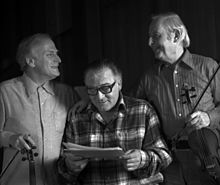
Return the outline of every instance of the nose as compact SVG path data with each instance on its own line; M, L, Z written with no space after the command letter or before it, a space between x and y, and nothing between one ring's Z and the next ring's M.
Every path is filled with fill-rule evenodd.
M148 41L148 45L151 47L153 45L153 41L152 37L149 37Z
M105 97L105 93L104 95L101 91L98 90L97 94L97 98L100 100L104 98L102 97Z
M54 58L54 61L58 63L61 63L61 58L56 54Z
M61 63L61 59L57 54L57 59L58 63Z

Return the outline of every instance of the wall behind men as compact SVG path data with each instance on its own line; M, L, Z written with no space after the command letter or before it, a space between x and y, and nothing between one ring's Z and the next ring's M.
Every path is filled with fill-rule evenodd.
M175 12L180 15L188 30L191 41L190 51L203 55L212 57L218 60L220 59L219 46L220 17L216 0L199 0L201 1L193 0L140 0L136 1L132 0L106 0L105 2L101 1L100 23L102 32L101 38L102 42L102 55L107 56L114 57L120 65L124 74L124 90L129 91L133 88L143 71L153 63L153 55L151 50L148 45L148 30L151 16L157 13L170 11Z
M142 72L153 63L153 54L147 43L148 37L148 26L152 15L156 13L167 11L172 11L178 13L181 17L187 28L191 39L191 45L190 50L197 53L219 59L219 37L220 29L219 22L220 14L217 10L217 0L199 0L199 4L197 0L97 0L37 0L9 0L2 2L0 15L2 20L1 25L2 36L1 40L0 77L0 81L16 76L20 74L18 67L15 63L15 54L18 42L24 37L39 32L48 32L54 39L60 52L62 60L60 80L73 86L83 84L83 70L88 62L98 57L109 57L115 59L122 69L124 76L124 91L130 91L138 80Z

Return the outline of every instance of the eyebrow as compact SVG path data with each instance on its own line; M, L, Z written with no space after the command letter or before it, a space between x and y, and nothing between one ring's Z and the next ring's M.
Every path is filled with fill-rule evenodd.
M100 87L112 85L112 83L115 83L113 82L109 83L105 83L95 87L88 86L86 87L90 89L95 88L100 88Z
M54 49L50 49L45 51L47 53L58 53L59 51Z

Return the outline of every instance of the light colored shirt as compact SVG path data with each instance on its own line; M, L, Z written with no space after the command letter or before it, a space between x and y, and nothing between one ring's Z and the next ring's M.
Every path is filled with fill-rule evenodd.
M168 64L158 60L153 67L146 72L140 82L136 93L136 97L145 99L155 106L158 112L163 125L163 129L168 139L171 139L175 134L180 132L185 126L185 119L191 112L197 100L200 96L217 67L218 66L217 62L210 58L190 53L187 49L182 58L174 64ZM198 105L196 110L204 111L208 113L211 121L210 126L216 128L220 128L220 70L219 70ZM187 85L189 89L190 103L187 101L183 87Z
M0 147L4 147L3 164L3 168L7 165L9 161L15 153L17 151L9 146L9 138L13 132L14 133L30 134L36 144L37 149L33 151L38 153L38 156L34 158L35 162L36 177L37 185L58 185L56 167L55 163L59 156L60 152L60 148L68 110L73 104L76 98L73 89L61 83L49 81L39 88L25 73L24 75L1 83L0 86ZM20 153L18 154L4 175L0 184L5 185L29 185L29 161L22 161L22 158L27 156Z
M145 101L123 96L118 103L114 116L111 122L107 123L103 120L102 116L92 104L88 105L87 110L79 114L77 114L75 119L67 124L64 137L65 141L82 145L102 148L115 147L120 147L125 151L133 149L139 149L141 154L142 158L139 168L133 171L127 171L123 166L121 161L116 159L110 160L89 160L88 165L79 173L74 173L65 167L65 158L60 158L58 165L60 174L71 184L92 185L106 185L110 184L119 185L125 184L138 185L144 184L155 185L162 181L163 177L160 171L167 167L170 164L171 160L168 150L160 131L160 124L156 113L150 104Z

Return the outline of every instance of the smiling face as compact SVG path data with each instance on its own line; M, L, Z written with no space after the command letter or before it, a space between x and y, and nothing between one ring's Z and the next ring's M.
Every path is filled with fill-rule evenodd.
M104 86L104 89L108 86L112 85L112 91L108 93L107 94L102 92L99 90L97 90L97 94L95 95L89 95L91 101L96 107L100 112L100 113L105 112L112 110L116 104L119 98L119 94L121 89L121 83L120 83L118 78L114 75L110 69L105 67L106 68L99 69L98 71L96 70L89 70L86 75L85 78L85 85L86 85L88 89L96 89ZM115 85L114 83L115 81Z
M44 80L50 80L55 78L60 75L59 69L58 68L61 61L60 57L57 54L58 50L57 50L53 41L49 39L45 39L32 48L31 52L33 57L34 63L34 65L33 70L36 75L37 73L38 78Z
M169 62L173 61L173 57L175 56L177 46L175 42L174 43L174 38L175 34L173 33L172 32L169 36L167 32L162 26L158 25L151 32L149 36L149 45L152 49L156 58L163 61L168 62Z

